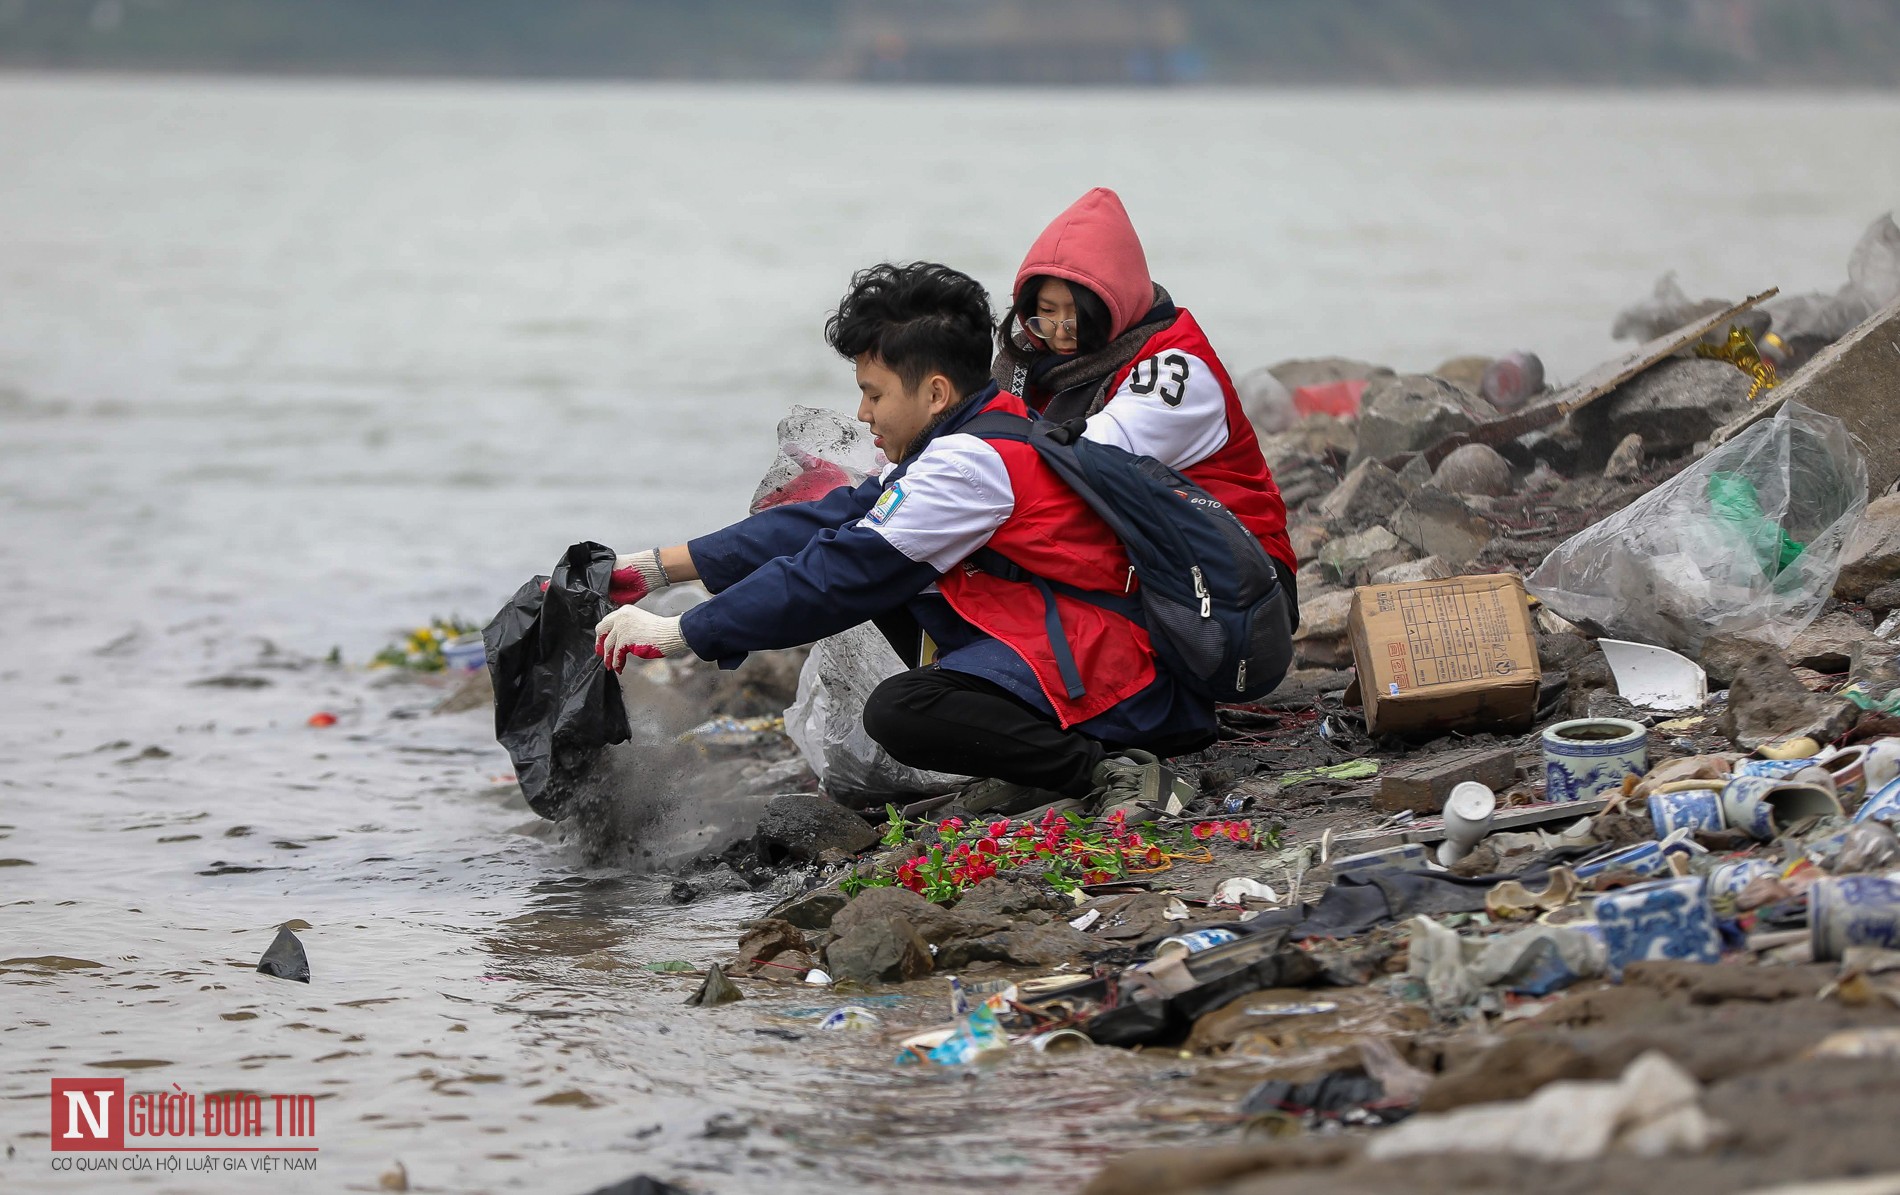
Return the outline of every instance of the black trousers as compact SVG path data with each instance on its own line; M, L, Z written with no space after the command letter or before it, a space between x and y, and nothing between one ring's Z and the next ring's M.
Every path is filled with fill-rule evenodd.
M998 779L1080 797L1090 792L1094 767L1120 747L1139 747L1163 756L1202 749L1208 741L1107 744L1075 730L1065 730L1050 716L993 682L970 674L927 666L901 673L882 682L868 700L862 717L867 733L901 763L922 769Z

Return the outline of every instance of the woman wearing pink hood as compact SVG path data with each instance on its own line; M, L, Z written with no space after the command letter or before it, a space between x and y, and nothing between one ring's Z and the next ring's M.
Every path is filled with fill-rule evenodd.
M1086 419L1086 437L1160 460L1183 473L1228 507L1254 534L1279 568L1290 612L1297 626L1296 563L1287 535L1285 506L1228 373L1192 315L1151 280L1143 248L1119 198L1112 190L1096 187L1053 220L1031 247L1016 275L1010 311L999 329L993 380L1054 422Z

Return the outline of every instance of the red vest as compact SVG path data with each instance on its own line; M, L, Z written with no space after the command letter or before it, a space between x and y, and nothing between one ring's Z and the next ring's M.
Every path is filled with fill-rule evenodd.
M1192 315L1183 308L1170 326L1151 336L1128 365L1110 379L1107 390L1111 396L1120 389L1136 363L1170 349L1185 351L1205 361L1218 380L1226 401L1228 433L1226 444L1212 456L1181 472L1233 512L1289 574L1299 569L1288 538L1286 509L1230 376Z
M971 624L1015 650L1029 664L1064 728L1096 716L1141 690L1156 678L1156 661L1147 633L1132 620L1081 600L1057 594L1057 610L1086 691L1080 698L1068 698L1045 627L1044 599L1029 581L1007 581L966 562L942 576L938 586L951 607ZM1006 465L1014 497L1013 512L986 545L1028 572L1079 588L1121 594L1127 582L1130 563L1113 531L1024 442L988 441ZM1003 392L983 409L1025 415L1029 412L1020 398Z

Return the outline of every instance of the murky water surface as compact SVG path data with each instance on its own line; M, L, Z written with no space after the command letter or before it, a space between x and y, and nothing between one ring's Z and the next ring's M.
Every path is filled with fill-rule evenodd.
M644 1170L709 1191L1073 1189L1112 1148L1224 1131L1199 1114L1231 1105L1224 1071L1151 1055L1024 1056L968 1075L897 1069L882 1038L815 1029L835 998L790 987L709 1012L680 1005L691 984L646 965L718 958L767 896L716 892L685 908L664 903L665 882L591 865L519 803L481 714L430 716L439 690L346 666L435 613L481 618L575 539L644 547L733 517L770 454L769 429L790 402L850 408L849 374L819 343L818 326L851 269L885 257L947 259L1000 287L1040 224L1089 184L1118 186L1142 228L1157 275L1197 312L1237 371L1287 356L1348 353L1418 370L1457 352L1533 347L1563 376L1607 355L1609 314L1673 266L1697 294L1839 285L1848 245L1900 192L1900 102L1884 99L857 92L64 80L0 77L0 963L0 1185L9 1190L373 1189L400 1160L416 1189L575 1191ZM105 1075L138 1089L319 1094L317 1174L69 1175L48 1167L48 1078ZM295 919L312 961L308 988L251 969L278 924ZM878 1009L892 1027L939 1019L935 988Z

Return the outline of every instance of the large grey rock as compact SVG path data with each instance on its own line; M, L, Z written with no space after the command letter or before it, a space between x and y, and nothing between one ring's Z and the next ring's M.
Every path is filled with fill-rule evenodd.
M1328 415L1316 414L1301 417L1290 429L1280 434L1260 437L1261 451L1285 494L1288 486L1285 476L1294 466L1352 453L1357 441L1355 424Z
M1722 731L1739 746L1749 750L1797 736L1811 737L1822 743L1832 742L1852 728L1860 709L1846 699L1809 692L1777 653L1767 650L1740 664L1729 686L1730 697L1722 719Z
M1744 666L1754 663L1766 655L1771 655L1785 666L1786 660L1773 648L1755 640L1731 633L1719 633L1707 636L1698 647L1697 661L1707 674L1711 690L1727 689Z
M1476 558L1495 533L1493 526L1453 495L1435 488L1428 487L1417 491L1393 516L1390 527L1397 536L1426 555L1439 557L1452 566L1462 568Z
M1837 611L1820 617L1794 637L1786 653L1787 657L1797 665L1830 675L1847 671L1854 648L1863 640L1873 638L1873 631L1862 626L1844 611Z
M866 982L915 980L930 973L933 968L932 956L912 925L902 917L891 915L865 921L855 925L826 946L824 954L827 969L833 978Z
M1836 597L1857 602L1876 589L1900 579L1900 494L1883 496L1870 503L1844 548L1841 568L1834 590ZM1895 355L1895 412L1900 416L1900 350Z
M982 881L962 895L954 911L967 921L974 923L979 919L1033 917L1038 914L1067 913L1074 907L1071 900L1039 877L1001 874Z
M1294 359L1282 361L1266 368L1290 391L1312 385L1320 385L1336 382L1392 376L1393 370L1372 363L1337 357Z
M1414 555L1399 538L1386 528L1376 526L1359 533L1331 541L1319 552L1318 561L1330 580L1335 583L1350 586L1366 584L1373 573L1408 560Z
M1347 590L1316 591L1300 602L1301 624L1293 636L1296 658L1309 666L1327 668L1340 667L1352 662L1352 652L1347 637L1347 627L1353 593Z
M891 917L902 918L927 944L940 945L961 938L984 935L1008 928L1009 918L988 913L980 903L966 911L961 907L953 909L930 902L907 889L892 886L864 890L832 918L830 928L836 934L845 935L859 926Z
M962 940L941 949L937 960L944 968L962 968L973 962L986 961L1026 966L1050 967L1081 962L1089 954L1102 951L1105 946L1060 919L1045 924L1015 928L982 937Z
M1350 464L1366 459L1381 459L1426 448L1451 435L1462 433L1497 416L1494 409L1452 383L1426 375L1401 375L1374 380L1362 397L1357 444Z
M1442 579L1455 575L1455 569L1445 561L1435 556L1427 556L1422 558L1390 566L1373 573L1367 584L1376 585L1403 584Z
M771 799L759 820L756 837L759 854L767 863L815 861L829 849L853 855L877 843L879 836L860 816L824 795L816 793L786 793Z
M1885 583L1868 592L1861 602L1870 610L1883 615L1900 607L1900 579Z
M1333 491L1324 498L1317 509L1318 516L1329 526L1354 530L1370 527L1387 519L1403 501L1406 494L1392 470L1376 459L1367 459L1352 468Z
M824 930L831 926L833 918L849 904L850 898L836 888L824 888L794 896L769 911L766 918L781 920L796 928L806 930Z
M1716 359L1668 359L1641 373L1607 395L1571 414L1571 422L1584 445L1583 462L1593 469L1603 467L1618 442L1632 433L1641 435L1646 451L1653 457L1668 458L1683 454L1749 408L1750 378L1734 365Z
M1495 450L1483 444L1468 444L1455 449L1444 458L1433 475L1431 484L1453 494L1497 497L1507 495L1512 491L1512 472L1510 464Z

